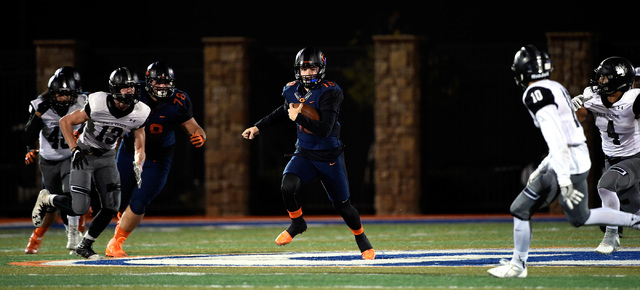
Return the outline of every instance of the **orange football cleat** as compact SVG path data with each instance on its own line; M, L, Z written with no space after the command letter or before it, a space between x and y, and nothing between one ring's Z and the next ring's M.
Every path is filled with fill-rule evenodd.
M37 236L34 231L30 237L27 247L25 249L25 254L37 254L41 245L43 236Z
M293 238L289 233L287 230L284 230L276 239L275 241L277 245L282 246L287 244L291 242Z
M122 249L122 245L126 239L127 238L121 237L117 238L112 238L109 242L106 248L105 255L108 257L120 258L121 257L126 257L128 256L124 250Z
M376 254L373 248L370 249L363 252L362 253L362 258L365 260L371 260L375 259Z

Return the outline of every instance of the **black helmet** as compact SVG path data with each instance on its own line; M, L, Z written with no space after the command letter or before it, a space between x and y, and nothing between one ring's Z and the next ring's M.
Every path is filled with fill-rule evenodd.
M630 89L635 76L634 67L627 59L615 56L614 57L610 57L602 61L594 71L595 74L590 83L593 88L595 93L605 96L612 94L618 91L625 92Z
M551 61L549 56L546 52L538 50L534 45L525 45L515 55L511 70L513 71L516 84L524 88L526 88L530 82L549 78L552 70Z
M146 85L145 87L148 93L152 95L157 98L165 98L170 97L173 93L175 89L175 78L173 70L171 67L162 62L156 61L148 66L145 76ZM153 85L152 82L156 80L156 84L169 84L169 87L163 87L161 88Z
M49 80L48 84L49 98L52 107L57 111L64 112L72 105L76 103L78 94L80 90L73 76L62 73L58 73L53 75ZM70 100L61 102L57 100L57 95L70 96Z
M326 59L323 53L319 50L313 47L305 47L298 52L295 59L294 68L294 72L296 80L299 80L305 87L310 89L313 88L322 81L325 76ZM315 75L302 77L299 69L303 67L318 67L318 73Z
M122 67L117 69L112 72L109 79L109 83L110 91L113 97L119 101L126 104L133 104L137 103L139 99L137 89L138 82L138 78L136 74L132 72L126 67ZM136 92L132 94L122 94L120 89L132 87L136 88Z
M64 66L57 69L54 74L56 75L62 73L73 77L76 83L77 88L81 93L82 89L82 84L80 74L74 67L68 66Z

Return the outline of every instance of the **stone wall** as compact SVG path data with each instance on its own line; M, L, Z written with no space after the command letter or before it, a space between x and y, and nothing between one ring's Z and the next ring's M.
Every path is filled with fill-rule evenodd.
M420 213L419 202L421 192L420 171L421 173L420 114L419 110L421 95L419 78L420 66L419 37L401 36L374 36L375 48L375 103L374 114L375 136L375 171L374 176L375 188L375 206L376 214L389 215L416 214Z
M244 38L204 38L204 98L205 109L203 126L206 131L207 137L205 152L205 211L207 216L239 216L248 214L249 184L248 180L249 172L249 143L241 138L241 134L248 123L248 107L249 83L248 70L249 64L248 47L249 41Z

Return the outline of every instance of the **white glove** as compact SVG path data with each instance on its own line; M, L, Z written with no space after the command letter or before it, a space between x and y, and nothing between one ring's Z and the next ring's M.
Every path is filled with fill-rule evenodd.
M596 95L593 91L591 87L586 87L583 92L584 93L575 97L571 99L572 106L574 110L575 111L579 110L583 105L585 102L591 99Z
M584 197L584 194L574 189L572 184L570 184L566 186L561 186L560 191L561 189L561 196L562 200L567 206L570 210L573 210L574 206L574 204L577 205L581 202Z

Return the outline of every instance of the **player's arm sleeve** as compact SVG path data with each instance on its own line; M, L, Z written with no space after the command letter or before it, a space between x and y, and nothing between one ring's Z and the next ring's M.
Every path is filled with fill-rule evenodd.
M549 166L556 172L559 186L563 186L571 184L570 175L570 168L571 160L569 148L561 126L557 108L556 106L546 106L539 109L535 115L536 119L540 125L540 129L549 149L548 162Z
M39 133L44 126L42 119L35 114L37 110L31 110L31 114L29 120L26 125L25 130L22 136L22 142L27 146L31 146L35 144L39 137Z
M320 99L318 109L320 120L312 120L301 114L300 113L296 119L296 123L307 129L320 137L326 137L331 133L338 117L339 109L344 97L341 90L329 90L324 93Z
M258 121L253 125L255 126L261 131L275 123L279 122L288 116L287 112L288 106L288 102L285 101L283 105L279 106L269 114Z
M179 93L183 95L184 97L183 104L179 111L178 122L179 123L183 123L193 118L193 104L188 94L184 92L180 91Z

